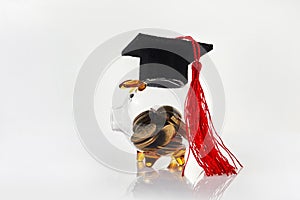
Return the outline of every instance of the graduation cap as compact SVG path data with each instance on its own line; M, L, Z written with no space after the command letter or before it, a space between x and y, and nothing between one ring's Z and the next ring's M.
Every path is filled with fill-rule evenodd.
M184 113L187 137L189 144L189 152L187 158L188 159L191 151L192 152L199 166L203 168L207 176L227 174L225 175L237 174L238 166L243 167L240 163L224 144L220 137L214 128L209 110L202 87L200 83L199 77L202 66L200 61L200 57L213 49L214 45L196 42L191 36L184 36L177 38L165 38L142 34L138 34L122 52L122 56L131 56L140 58L140 65L139 80L147 83L147 86L154 87L177 88L181 87L188 82L188 65L192 63L192 79L185 103ZM184 167L182 173L184 174Z
M122 52L122 56L126 56L139 57L140 61L139 80L147 83L147 86L154 87L177 88L181 87L188 82L188 65L194 61L193 51L191 42L189 41L173 38L168 38L160 37L139 33L127 46ZM201 50L201 56L205 54L213 49L213 44L199 43Z

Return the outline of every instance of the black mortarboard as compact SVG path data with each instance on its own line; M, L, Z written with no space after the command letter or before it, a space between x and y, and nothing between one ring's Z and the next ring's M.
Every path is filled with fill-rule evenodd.
M189 41L173 38L168 38L160 37L149 35L139 33L127 46L122 52L122 56L128 56L139 57L140 61L139 80L146 82L148 86L153 87L180 88L188 82L188 65L194 61L194 55L192 45L193 44ZM201 56L205 54L213 49L213 45L199 42L201 50Z

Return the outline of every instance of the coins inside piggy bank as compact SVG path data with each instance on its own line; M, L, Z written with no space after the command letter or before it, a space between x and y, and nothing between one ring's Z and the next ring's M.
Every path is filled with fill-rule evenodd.
M164 126L161 131L162 131L161 134L163 136L162 141L159 142L161 142L159 146L161 147L165 146L171 142L171 141L174 137L176 133L175 127L173 125L169 124L165 126Z
M161 107L157 109L157 113L164 114L166 115L168 121L172 116L175 116L177 118L181 118L181 114L180 113L176 108L169 106L161 106Z
M153 160L153 154L157 159L161 156L168 155L185 156L178 153L186 150L181 138L185 137L185 125L181 118L180 112L176 109L170 106L160 106L157 110L153 109L148 110L141 113L134 119L133 124L133 130L134 134L132 135L131 140L133 143L140 151L145 153L145 157L147 161L147 154L151 155L151 160ZM153 163L149 165L150 167Z
M141 113L134 119L133 125L133 129L134 133L137 132L137 129L151 123L156 125L157 129L160 129L164 127L167 123L167 118L164 116L156 112L155 110L151 109L152 110L148 110Z
M137 127L134 134L131 138L131 141L134 143L139 143L145 140L146 139L153 137L155 134L156 129L156 125L152 123L150 123L150 124L142 126Z

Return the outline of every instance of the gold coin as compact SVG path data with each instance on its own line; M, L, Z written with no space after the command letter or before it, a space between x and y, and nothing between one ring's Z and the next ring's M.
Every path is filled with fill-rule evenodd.
M146 147L150 146L154 141L155 143L156 138L157 140L158 135L154 135L156 136L147 139L143 141L138 143L134 143L135 146L139 149L143 151L146 151L147 149Z
M151 123L156 124L158 130L162 129L168 122L167 123L166 118L162 117L162 116L157 114L155 110L147 110L149 111L145 111L140 114L134 119L133 126L134 133L139 126L144 126Z
M176 133L175 127L174 126L169 124L169 125L164 126L161 132L160 133L164 135L163 140L163 142L162 140L159 146L163 146L161 147L165 146L170 143L171 139L172 140Z
M158 132L155 136L150 139L145 140L145 141L139 143L139 144L137 145L142 146L143 149L158 149L163 147L169 143L175 135L176 133L174 126L170 125L166 125L163 129Z
M150 112L148 109L147 111L145 111L141 113L136 117L135 118L133 122L133 131L135 132L136 129L138 125L144 125L149 124L151 123Z
M181 117L181 116L180 112L176 109L170 106L161 106L157 111L158 114L165 118L168 122L168 124L172 124L176 128L176 132L178 130L181 122L182 122Z
M156 131L156 125L151 123L152 124L144 125L146 126L141 126L137 127L134 133L131 137L131 141L134 143L138 143L143 141L149 138L154 136Z
M155 152L161 155L166 155L171 154L186 147L182 143L182 137L186 136L185 129L185 125L181 118L181 115L178 110L170 106L162 106L156 110L152 109L143 112L138 115L134 120L133 125L133 129L134 133L131 138L131 140L138 149L145 152Z

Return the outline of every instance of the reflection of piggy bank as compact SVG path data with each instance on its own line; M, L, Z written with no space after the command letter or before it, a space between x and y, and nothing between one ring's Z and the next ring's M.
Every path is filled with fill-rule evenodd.
M152 168L146 168L142 162L138 162L137 169L138 175L134 183L130 185L128 189L129 193L128 196L132 194L134 198L139 199L170 199L174 200L181 199L179 200L186 199L216 200L221 198L223 194L234 179L237 175L227 176L225 175L221 176L207 176L201 173L198 178L198 179L192 182L187 178L181 176L181 167L175 167L171 170L155 170Z
M184 156L186 148L182 142L184 137L186 137L185 126L181 119L181 115L178 110L170 106L161 106L156 110L152 108L139 114L133 121L133 135L131 136L131 140L135 146L139 150L137 153L137 159L140 163L145 157L145 163L147 167L151 167L155 162L158 159L162 156L170 155L172 159L169 168L174 167L178 165L181 166L185 164Z

